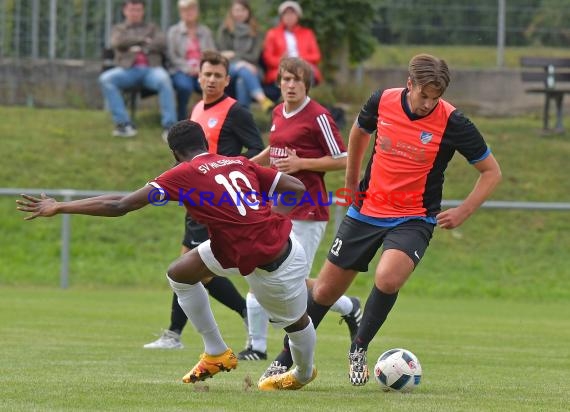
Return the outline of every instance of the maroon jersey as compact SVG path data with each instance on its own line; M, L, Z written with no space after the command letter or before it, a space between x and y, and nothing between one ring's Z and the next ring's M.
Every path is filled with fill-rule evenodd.
M150 184L163 190L169 201L177 201L185 206L192 218L208 227L213 254L224 268L238 267L242 276L251 273L255 267L268 263L279 253L289 236L292 226L290 219L283 215L272 213L270 202L263 201L262 194L270 198L281 174L275 170L258 166L244 157L228 157L215 154L205 153L195 157L190 161L181 163L157 177Z
M270 156L270 163L272 168L276 159L287 157L286 147L295 151L300 158L320 158L324 156L330 156L338 158L347 156L344 143L336 125L330 114L324 107L307 97L305 101L300 108L290 113L285 113L283 104L278 105L273 112L273 123L269 134ZM302 181L307 188L307 192L296 207L289 214L290 218L296 220L310 220L329 221L328 201L329 201L324 181L324 172L318 172L303 170L291 175Z

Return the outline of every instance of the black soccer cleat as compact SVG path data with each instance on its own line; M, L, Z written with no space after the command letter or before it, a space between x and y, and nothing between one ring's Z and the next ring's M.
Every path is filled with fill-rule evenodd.
M340 324L344 320L348 326L351 342L355 339L357 332L361 322L362 316L361 305L360 300L356 297L350 297L353 304L353 308L350 313L341 317Z

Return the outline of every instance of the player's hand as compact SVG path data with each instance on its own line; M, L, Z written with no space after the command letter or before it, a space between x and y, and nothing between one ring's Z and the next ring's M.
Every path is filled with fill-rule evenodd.
M458 208L451 208L441 212L436 216L438 226L444 229L453 229L459 226L468 218L468 214L464 213L461 209L457 207Z
M287 157L283 158L275 159L274 163L277 170L284 173L291 174L295 173L303 169L302 164L302 159L296 155L296 150L292 150L288 148L286 148Z
M19 205L16 209L25 212L31 212L31 215L25 217L24 220L31 220L37 217L47 217L54 216L57 212L57 203L58 203L55 199L47 197L43 192L40 199L38 198L24 194L21 195L24 200L19 199L15 201Z

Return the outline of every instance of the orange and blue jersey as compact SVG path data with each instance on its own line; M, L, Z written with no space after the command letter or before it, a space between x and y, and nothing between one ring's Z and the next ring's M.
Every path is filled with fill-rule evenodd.
M363 179L360 184L360 190L367 193L365 198L352 204L347 215L374 225L388 227L395 226L406 220L419 219L435 224L435 216L440 213L445 169L456 151L460 153L471 163L475 163L486 158L491 153L483 138L472 122L447 101L440 99L437 105L428 115L421 117L412 113L407 104L406 97L407 89L397 88L375 92L363 107L357 119L358 127L370 133L376 132L375 145Z
M237 156L241 155L250 158L261 152L264 148L260 133L250 111L236 102L236 100L224 94L221 98L213 102L206 104L202 100L198 102L192 111L190 119L199 123L202 127L205 133L209 146L210 153L215 153L227 156ZM243 148L248 149L242 154Z
M218 144L223 123L226 119L230 109L237 101L231 97L227 97L218 103L209 107L206 111L203 99L198 102L192 111L190 120L194 121L200 124L205 133L206 138L208 142L210 153L218 153Z

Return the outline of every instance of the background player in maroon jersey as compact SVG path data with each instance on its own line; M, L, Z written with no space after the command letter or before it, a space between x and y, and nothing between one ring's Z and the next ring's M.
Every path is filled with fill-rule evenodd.
M197 122L180 121L168 131L168 143L178 164L138 190L127 195L106 195L67 202L58 202L44 195L40 198L22 195L24 200L17 200L19 210L31 213L26 220L65 213L112 217L119 216L151 204L156 197L159 201L176 200L183 204L194 219L208 226L211 239L176 259L167 270L167 278L188 318L202 337L205 349L198 362L183 378L184 383L192 383L206 379L221 371L229 371L237 367L237 358L222 338L212 313L202 279L216 275L242 274L272 319L273 324L284 328L289 336L296 368L288 373L277 376L270 384L263 386L262 390L299 389L316 377L313 359L316 336L314 328L306 312L307 292L305 281L307 269L306 257L301 245L291 235L291 220L283 214L273 212L269 202L260 202L254 193L264 194L273 199L273 192L291 191L300 194L306 189L298 179L272 169L259 166L243 157L231 158L209 153L203 130ZM243 194L247 201L239 201L238 196ZM210 201L203 202L206 194Z
M261 152L264 147L259 130L256 125L251 113L230 97L226 95L224 91L229 82L228 70L229 66L229 61L218 52L211 50L207 50L202 55L199 66L199 80L202 90L202 99L194 108L191 115L191 119L201 124L205 132L211 152L227 156L243 156L250 158ZM215 277L201 281L211 296L229 308L235 311L245 322L247 333L247 316L246 301L228 278L222 277ZM177 297L174 293L171 301L170 324L158 339L143 346L148 349L173 349L184 348L180 338L187 321L187 317L178 303ZM186 253L208 239L208 233L206 228L192 219L190 215L186 213L185 220L185 231L182 245L181 254ZM246 349L251 345L248 337L246 344Z
M309 316L317 326L336 299L346 291L358 272L366 272L370 261L382 245L383 251L374 274L374 284L365 306L361 323L349 352L349 378L352 385L364 385L369 378L366 354L368 346L384 322L396 300L398 293L424 255L436 225L444 229L452 229L462 224L490 195L501 179L500 167L476 127L460 112L441 97L450 83L450 73L445 61L430 55L420 54L411 59L406 87L375 91L363 106L350 132L345 185L354 193L361 191L366 192L366 198L353 202L337 232L326 261L313 286L308 309ZM445 169L456 150L479 171L479 176L471 192L458 207L440 211ZM359 184L361 165L373 132L377 135L374 149L363 178Z
M344 142L334 121L327 109L308 96L311 85L311 67L304 59L290 57L282 59L278 69L277 80L284 101L273 110L269 141L269 146L252 160L264 165L270 165L280 171L295 176L305 184L310 201L302 202L294 208L290 214L293 224L293 233L305 249L310 269L325 231L329 216L328 197L324 179L324 172L345 169L347 155ZM237 358L257 355L265 350L265 342L267 319L253 295L248 292L247 301L250 336L252 340L252 350L240 353ZM331 310L341 314L348 326L352 340L358 328L361 313L359 299L342 296L333 305ZM264 376L287 369L293 364L286 341L284 349Z

